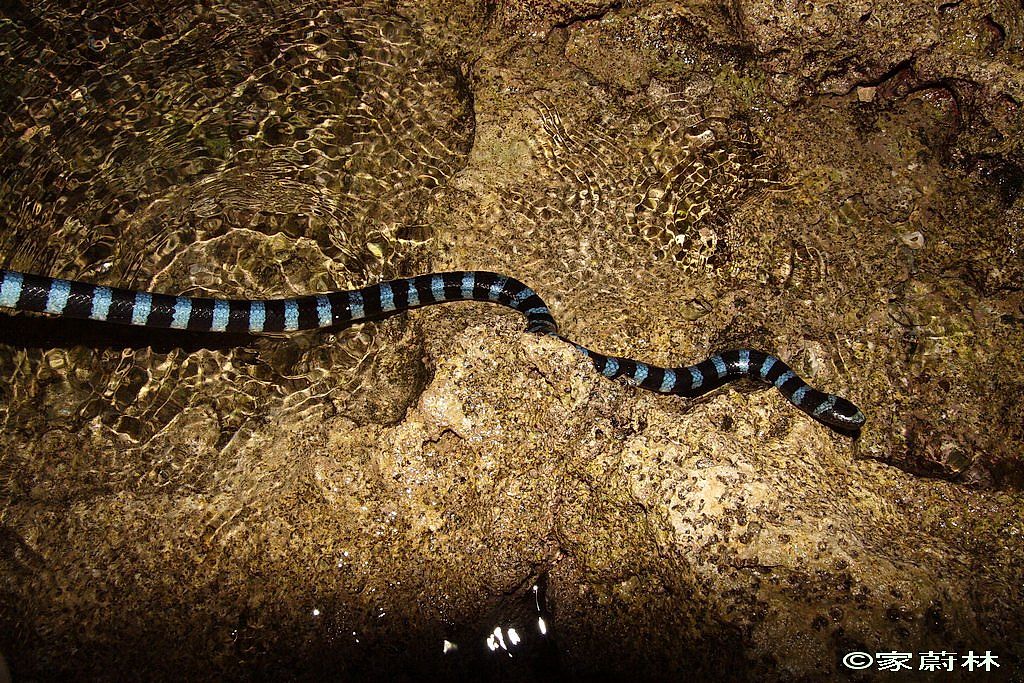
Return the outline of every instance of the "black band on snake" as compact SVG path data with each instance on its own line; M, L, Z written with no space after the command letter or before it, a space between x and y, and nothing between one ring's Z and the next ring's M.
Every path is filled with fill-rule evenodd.
M558 336L557 325L544 301L531 288L513 278L486 271L461 271L429 274L383 282L358 289L292 298L261 300L232 300L177 296L121 289L0 269L0 307L69 317L149 327L212 332L267 333L330 327L438 303L473 300L496 303L520 311L527 319L527 332ZM665 369L630 359L599 354L565 339L593 362L594 367L608 379L625 378L628 383L656 392L696 398L733 380L746 377L775 386L789 402L821 423L845 435L857 436L866 419L860 410L847 399L812 388L777 357L757 350L743 349L721 352L695 365Z

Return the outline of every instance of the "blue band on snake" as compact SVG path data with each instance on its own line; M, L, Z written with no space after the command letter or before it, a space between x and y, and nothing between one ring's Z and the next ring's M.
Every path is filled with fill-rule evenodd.
M434 304L458 301L492 302L517 310L527 318L527 332L559 337L590 359L597 371L609 379L623 378L629 383L654 392L698 397L736 379L747 378L775 386L790 403L821 423L845 435L856 436L866 420L861 410L844 398L812 388L777 357L759 350L743 349L720 352L695 365L667 369L627 358L599 354L558 335L557 323L539 295L517 279L486 271L460 271L429 274L383 282L358 289L290 298L258 300L185 297L108 287L0 269L0 307L68 317L149 327L211 332L263 333L286 332L343 325Z

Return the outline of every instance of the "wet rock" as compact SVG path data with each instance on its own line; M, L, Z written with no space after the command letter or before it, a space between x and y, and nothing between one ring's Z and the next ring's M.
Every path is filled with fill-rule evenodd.
M448 305L331 333L222 342L106 335L5 317L0 326L0 503L0 648L18 678L134 671L151 678L391 678L422 674L513 679L590 677L779 680L841 678L845 652L993 650L1006 673L1020 667L1021 600L1024 311L1022 265L1020 16L1011 5L790 3L458 3L303 10L281 27L257 11L241 20L215 4L162 15L82 18L57 7L39 18L19 10L4 44L33 98L7 91L5 171L29 164L28 180L5 194L4 254L11 264L118 284L146 283L183 293L262 296L351 286L394 273L483 267L523 278L548 300L566 335L591 347L663 364L695 363L719 348L752 345L776 352L817 385L852 397L869 416L862 438L854 443L809 420L773 392L737 384L694 402L606 381L563 342L523 334L518 314L483 304ZM184 75L181 34L224 36L223 53ZM228 106L219 126L195 98L215 96ZM131 80L102 77L120 63L147 66ZM174 116L159 106L169 94L184 99ZM187 145L173 137L177 130L201 130ZM134 155L128 141L160 142Z

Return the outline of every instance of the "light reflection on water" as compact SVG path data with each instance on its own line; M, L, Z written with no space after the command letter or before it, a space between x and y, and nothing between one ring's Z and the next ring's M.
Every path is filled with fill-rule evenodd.
M196 295L267 297L336 289L395 276L426 237L421 216L433 190L461 167L472 139L471 102L459 76L440 66L403 20L371 11L338 9L334 3L266 2L197 4L190 1L165 4L157 13L130 5L100 9L63 3L16 11L0 20L0 104L7 116L0 122L0 253L4 266L104 284ZM78 497L131 485L170 491L232 487L211 449L233 457L276 403L300 423L312 411L329 411L332 397L357 391L378 347L372 327L210 347L171 340L166 345L120 329L104 340L100 329L71 330L65 323L8 316L19 344L0 343L0 449L5 453L30 452L29 443L60 431L53 449L75 449L85 433L103 458L42 475L23 463L4 463L0 494L14 496L45 477L46 487L32 489L38 498ZM518 607L496 611L504 653L524 657L548 634L538 585L533 586L526 623ZM202 511L211 531L207 542L226 543L247 516L229 506ZM259 625L243 616L227 633L242 653L258 640ZM450 642L446 652L488 646L487 633ZM320 605L307 613L315 622L343 619ZM382 606L371 615L375 622L389 618ZM361 630L348 629L352 643L362 643ZM23 344L27 329L40 341Z
M302 0L294 2L171 2L154 11L125 3L101 8L65 3L15 8L0 25L0 104L7 115L0 124L0 251L4 265L28 271L179 294L261 297L343 288L396 275L425 236L420 215L433 190L461 166L472 135L469 101L458 75L440 66L403 20L362 7L357 10ZM214 405L223 445L266 405L285 401L299 417L361 387L377 346L372 327L332 334L316 333L220 351L204 359L194 353L46 348L19 353L0 347L0 376L8 380L0 420L23 429L78 428L97 417L110 436L142 447L176 416L192 407ZM35 404L59 405L42 425Z
M532 668L551 676L559 671L557 645L553 631L554 622L548 599L548 574L540 575L527 591L511 596L496 607L490 616L498 622L488 631L481 633L471 632L461 637L452 636L442 640L441 648L444 655L471 661L482 653L490 657L487 665L501 670L504 665L518 668ZM515 660L503 664L503 660Z

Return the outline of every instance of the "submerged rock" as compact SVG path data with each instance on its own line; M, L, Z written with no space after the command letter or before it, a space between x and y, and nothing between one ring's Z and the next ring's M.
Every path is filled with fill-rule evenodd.
M4 263L83 279L203 295L266 296L352 286L402 273L477 268L506 272L532 285L550 305L566 336L597 350L675 366L743 345L776 352L815 385L853 399L869 417L862 438L851 442L810 420L772 391L735 384L696 401L651 394L603 378L564 342L523 334L519 315L480 303L437 307L344 330L263 339L158 337L14 315L0 320L0 649L15 678L120 678L125 670L147 678L578 678L828 680L852 674L847 653L903 652L993 653L1007 677L1022 666L1024 355L1020 22L1017 8L917 1L886 6L764 3L368 3L333 9L301 2L237 9L197 4L164 13L12 10L0 47L17 76L3 93Z

